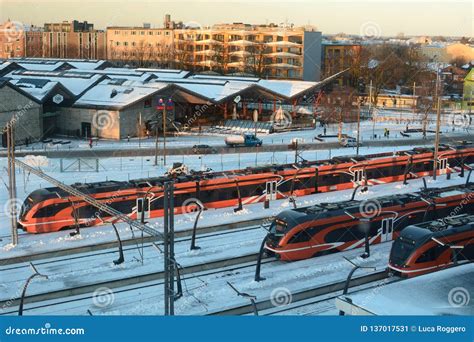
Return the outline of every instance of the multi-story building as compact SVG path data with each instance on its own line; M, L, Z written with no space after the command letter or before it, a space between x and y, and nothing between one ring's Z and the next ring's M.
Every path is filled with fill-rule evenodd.
M13 21L8 20L8 21L0 25L0 58L5 59L15 57L24 57L24 37L25 33L24 27L21 23Z
M31 57L38 58L43 57L43 29L36 27L30 27L30 29L25 32L25 52L24 57Z
M204 71L208 70L228 74L247 74L260 77L296 79L301 79L309 81L316 81L320 79L321 50L321 33L309 28L282 27L274 25L265 25L257 26L239 23L215 25L211 28L186 28L174 30L175 56L179 67Z
M309 28L278 27L274 25L256 26L244 24L230 24L216 25L211 28L191 27L184 28L181 23L176 24L166 17L165 28L131 27L107 27L108 60L132 63L138 66L147 66L172 67L194 71L203 71L216 72L224 74L244 74L261 77L297 79L316 81L320 79L321 50L321 33Z
M160 28L156 29L147 27L107 27L107 59L119 63L135 62L140 67L151 65L162 67L173 67L173 30Z
M360 57L361 45L345 42L323 42L322 46L323 56L322 54L323 76L327 77L336 73L352 67ZM349 73L346 73L343 77L339 78L339 85L349 85L351 82Z
M71 22L66 21L59 23L46 23L42 35L42 57L51 58L67 58L90 59L106 59L106 35L105 31L95 30L92 24L85 22L82 23L75 20ZM32 48L27 48L27 50L35 50Z

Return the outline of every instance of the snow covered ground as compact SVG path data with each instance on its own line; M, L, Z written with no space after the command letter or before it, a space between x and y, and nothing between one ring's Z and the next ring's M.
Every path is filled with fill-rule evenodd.
M255 264L250 265L236 269L230 269L207 275L200 274L186 276L183 281L183 297L175 302L175 314L180 315L200 315L230 307L249 304L249 300L239 296L233 291L227 283L229 282L240 291L257 297L257 301L274 298L275 303L280 303L278 299L283 299L283 303L291 303L293 294L302 290L344 280L353 266L341 257L344 256L362 265L374 267L379 271L386 268L391 243L377 244L371 248L371 257L367 259L360 259L361 249L294 262L288 263L276 261L262 265L262 274L267 280L259 282L254 281ZM85 315L89 309L94 315L106 314L111 315L163 315L163 286L161 282L151 281L138 285L106 290L100 287L87 295L68 297L66 302L62 299L26 304L27 315ZM47 286L49 280L38 280L38 285ZM363 269L354 276L367 274ZM102 299L98 296L102 292ZM12 313L16 308L11 308Z
M173 147L191 147L197 144L207 144L213 146L223 146L225 134L212 134L183 133L174 137L168 137L166 143L168 148ZM400 132L406 130L407 123L398 123L390 121L384 122L377 122L374 128L372 121L362 121L360 126L361 138L361 142L372 140L374 134L380 139L387 139L383 137L385 128L390 129L390 139L398 139L402 138ZM278 144L289 144L293 138L298 138L307 143L318 142L314 139L316 135L323 134L323 128L319 126L314 129L267 134L259 134L258 136L263 139L263 145ZM146 138L141 139L133 138L128 141L124 139L120 141L105 140L101 140L94 144L92 150L101 149L127 149L154 148L155 142L154 137ZM31 144L29 147L22 146L18 146L18 151L57 150L65 150L90 149L88 139L73 139L67 137L54 139L56 141L62 140L72 142L66 145L47 143L48 144L38 143ZM451 122L443 122L441 132L455 136L469 134L468 126L460 124L453 126ZM345 123L342 128L342 132L355 137L357 134L357 123ZM326 135L336 135L339 128L337 124L330 124L326 129ZM421 128L423 124L417 122L409 124L409 128ZM427 127L428 130L434 131L436 126L434 121L430 121ZM410 137L403 139L417 138L421 138L421 133L413 133ZM162 145L162 140L160 137L160 150ZM428 137L434 135L429 132ZM333 141L332 138L326 141ZM0 151L5 149L0 148Z

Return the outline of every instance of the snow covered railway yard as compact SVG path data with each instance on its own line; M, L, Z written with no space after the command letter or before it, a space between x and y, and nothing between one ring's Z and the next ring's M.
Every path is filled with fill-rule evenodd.
M295 301L307 299L319 290L328 293L334 292L335 284L339 286L336 290L337 294L352 266L342 256L366 265L377 268L368 280L377 280L386 278L385 271L390 243L384 243L373 247L371 257L364 259L359 258L360 250L355 250L292 263L277 261L268 261L262 265L262 274L267 279L259 282L254 281L255 263L251 262L209 271L199 272L183 276L183 297L175 302L175 314L188 315L227 314L248 313L252 311L248 298L238 296L229 283L239 291L257 297L257 302L261 302L263 307L269 307L268 303L276 296L275 291L281 291L281 300L291 302L294 296ZM29 315L85 315L89 310L92 314L131 315L161 314L163 307L162 299L163 293L162 281L148 281L139 284L107 289L106 293L101 293L105 288L98 285L96 289L85 294L30 303L25 305L25 312ZM16 314L18 308L14 305L3 308L3 314ZM362 282L368 276L360 276ZM104 300L109 303L102 305Z
M275 215L291 206L287 199L272 201L269 209L262 210L263 203L245 205L242 211L236 213L230 208L204 211L199 222L197 245L202 249L189 251L190 240L187 236L176 240L176 260L182 266L183 296L175 302L176 314L248 314L253 310L247 298L238 296L228 283L240 291L257 297L257 301L263 310L271 307L272 292L278 290L288 291L295 302L330 294L340 294L344 281L352 266L342 256L357 260L357 264L367 264L376 268L371 277L360 281L371 283L385 279L391 242L371 246L371 257L365 260L357 257L364 251L360 247L353 250L291 263L277 261L272 258L263 259L262 274L267 280L259 282L254 281L255 263L260 244L266 232L257 222L268 224L267 218ZM92 246L101 243L113 243L117 239L110 225L81 229L81 234L71 237L68 231L38 235L26 234L21 236L22 243L13 248L7 241L3 241L0 274L1 278L3 315L17 313L18 297L26 278L32 273L26 262L7 263L10 258L26 258L33 253L44 255L33 263L40 273L49 276L48 280L38 280L31 283L25 301L25 310L30 314L87 314L88 309L94 314L158 314L162 312L162 297L163 257L157 247L148 242L141 246L139 238L125 248L125 264L114 265L113 260L118 258L117 248L72 254L67 257L55 257L55 253L74 248ZM396 183L373 186L366 193L356 192L356 199L365 199L388 194L404 193L416 190L423 186L422 179L410 181L408 185ZM298 207L324 202L335 202L351 198L353 192L353 189L336 192L322 193L296 198ZM428 187L439 187L466 183L465 179L453 174L450 181L441 175L437 181L428 180ZM176 215L176 231L190 231L194 222L195 213L187 215ZM98 293L104 288L110 291L114 302L106 307L96 306ZM118 227L123 240L134 238L127 225L119 222ZM243 221L254 222L248 227L225 229L225 225L231 225ZM203 233L199 230L221 224L222 231ZM162 218L149 220L158 230L163 228Z

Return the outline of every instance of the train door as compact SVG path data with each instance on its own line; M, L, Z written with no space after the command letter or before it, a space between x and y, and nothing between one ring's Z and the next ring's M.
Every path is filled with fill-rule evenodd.
M381 242L391 241L393 236L393 227L394 219L392 218L386 218L382 220L381 231Z
M446 174L448 166L448 159L446 158L441 158L443 159L439 159L438 163L439 171L440 174Z
M266 182L266 199L269 200L276 200L277 198L277 181L268 181L270 182Z
M353 182L355 183L359 183L363 181L364 179L364 170L362 169L358 169L360 170L354 170L353 178Z
M136 202L137 218L138 219L140 219L143 213L145 219L150 218L150 200L152 199L148 198L144 199L145 198L137 198Z

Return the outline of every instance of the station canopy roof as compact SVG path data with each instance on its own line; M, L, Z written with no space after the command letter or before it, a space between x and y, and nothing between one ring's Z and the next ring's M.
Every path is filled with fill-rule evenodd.
M58 83L75 97L74 106L110 109L117 109L126 107L152 96L172 97L176 101L187 102L193 104L200 104L204 103L216 105L232 101L239 96L244 101L277 101L288 102L316 91L324 85L341 74L336 74L320 82L312 82L288 80L272 80L243 76L224 76L209 74L194 74L186 70L134 68L122 68L110 67L107 61L33 59L12 59L19 68L8 73L5 77L10 78L12 84L23 84L24 90L34 96L39 92L38 87L28 86L29 83L37 83L46 80L53 83ZM53 84L47 85L53 89Z

